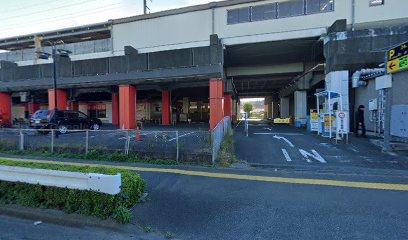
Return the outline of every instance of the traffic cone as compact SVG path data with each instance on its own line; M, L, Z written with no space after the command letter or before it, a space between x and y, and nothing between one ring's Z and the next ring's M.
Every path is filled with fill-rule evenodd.
M139 127L137 127L136 136L136 141L138 142L142 141L141 140L140 134Z

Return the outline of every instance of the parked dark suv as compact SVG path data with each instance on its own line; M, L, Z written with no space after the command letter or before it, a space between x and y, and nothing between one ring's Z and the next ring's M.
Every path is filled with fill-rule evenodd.
M87 117L87 115L79 111L43 110L38 110L33 115L30 120L30 125L37 129L58 129L59 133L64 134L70 129L75 129L73 130L82 129L86 129L99 130L102 125L102 121L100 119Z

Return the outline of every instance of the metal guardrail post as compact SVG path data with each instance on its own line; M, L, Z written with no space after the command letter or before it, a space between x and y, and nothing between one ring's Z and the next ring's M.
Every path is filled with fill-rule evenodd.
M179 162L179 133L180 132L176 131L176 149L177 147L176 152L177 150L176 155L176 160L178 164Z
M85 153L88 154L89 150L89 130L86 130L86 142L85 149Z
M19 149L20 151L24 151L24 135L22 129L20 129L19 133L20 131L20 145Z
M125 154L128 155L129 153L129 148L130 142L129 131L126 131L126 135L125 148Z
M54 152L54 129L51 129L51 152Z

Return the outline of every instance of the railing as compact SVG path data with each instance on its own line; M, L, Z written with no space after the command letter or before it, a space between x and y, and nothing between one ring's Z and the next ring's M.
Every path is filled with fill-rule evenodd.
M215 164L217 159L219 150L220 150L221 144L225 135L226 135L231 128L231 118L228 116L222 119L216 126L213 130L212 133L212 163Z
M90 173L84 173L61 171L41 169L36 169L19 167L5 166L0 166L0 181L19 182L34 184L39 184L45 186L50 186L64 188L95 191L112 195L118 194L121 190L121 174L113 175L109 175Z
M0 151L6 152L11 151L48 152L70 154L91 154L96 157L106 153L107 154L118 153L128 155L136 156L141 159L160 159L175 160L178 162L211 162L211 141L209 131L158 131L150 130L146 131L130 130L69 130L64 134L59 134L58 130L50 129L39 130L33 129L0 129Z

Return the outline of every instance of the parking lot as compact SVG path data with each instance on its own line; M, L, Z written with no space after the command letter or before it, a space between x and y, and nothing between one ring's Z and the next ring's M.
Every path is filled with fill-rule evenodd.
M33 151L50 151L68 153L84 153L92 151L103 152L121 152L159 159L177 159L182 162L207 161L211 161L211 138L207 124L192 124L190 125L171 126L149 125L145 125L142 130L121 130L109 125L103 126L101 130L97 131L86 130L74 130L70 131L66 134L51 134L51 132L40 132L33 129L4 129L0 130L0 149L5 150L18 150L22 147L24 150ZM22 137L24 142L23 146L20 146Z

